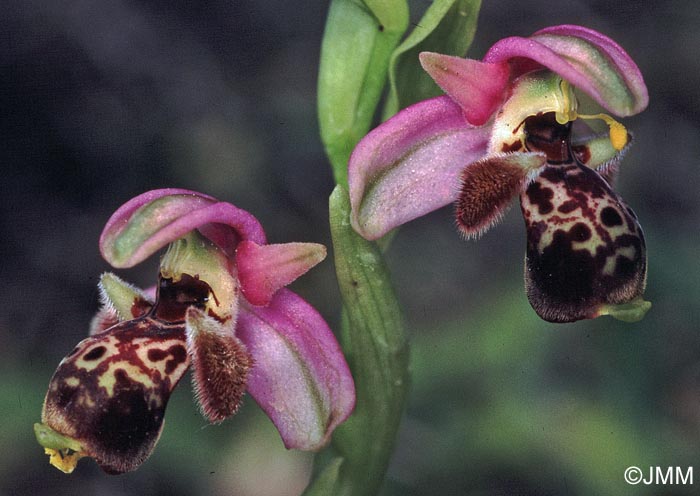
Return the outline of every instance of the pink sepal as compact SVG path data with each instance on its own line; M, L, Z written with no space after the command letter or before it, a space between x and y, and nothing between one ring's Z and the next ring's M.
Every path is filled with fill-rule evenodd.
M245 240L240 242L236 250L236 264L242 293L249 303L259 306L268 304L277 290L291 283L325 258L326 254L325 246L314 243L293 243L260 245L251 241Z
M484 127L473 127L466 119L460 106L447 96L442 96L420 102L407 108L376 128L361 140L351 155L348 171L350 197L352 209L351 222L356 231L369 240L377 239L395 227L435 210L454 201L458 193L460 172L468 164L480 158L485 154L490 130Z
M284 288L277 292L267 307L256 307L245 304L241 305L236 333L254 359L255 366L250 371L247 390L276 426L286 447L304 450L318 450L327 444L334 429L351 414L355 403L355 390L353 380L341 350L331 330L317 311L296 294Z

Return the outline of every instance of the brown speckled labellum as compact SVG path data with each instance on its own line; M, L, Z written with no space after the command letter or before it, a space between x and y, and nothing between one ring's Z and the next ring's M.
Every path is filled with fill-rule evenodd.
M570 147L570 124L562 125L555 122L552 113L528 118L525 123L526 145L530 151L542 152L547 155L547 164L521 195L521 206L527 229L527 245L525 275L528 298L534 309L543 319L554 322L567 322L596 317L602 306L628 303L643 294L646 281L646 257L644 236L635 214L597 172L579 163Z
M156 304L147 314L133 320L123 321L100 333L83 340L60 364L50 383L42 413L42 423L50 429L79 443L82 449L79 455L92 457L107 473L123 473L137 468L150 454L160 435L165 409L171 392L189 366L185 334L185 313L189 307L203 308L210 295L209 285L184 273L178 282L161 278Z

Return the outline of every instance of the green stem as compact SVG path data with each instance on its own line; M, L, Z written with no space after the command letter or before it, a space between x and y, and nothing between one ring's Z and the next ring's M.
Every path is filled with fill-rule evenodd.
M408 361L408 346L404 331L402 314L392 287L387 267L376 244L365 240L352 229L349 222L350 208L348 194L343 188L337 186L330 198L330 218L337 275L345 310L342 341L356 383L357 401L355 412L336 432L334 446L346 460L339 472L345 494L364 495L374 494L378 491L389 463L409 386Z
M388 271L377 245L362 238L352 228L349 221L350 208L347 191L338 185L330 197L330 219L337 275L344 307L341 341L355 381L357 399L354 413L334 434L333 446L340 457L331 460L310 485L305 495L371 496L379 491L390 460L409 388L408 357L408 345L404 332L403 317L391 284Z

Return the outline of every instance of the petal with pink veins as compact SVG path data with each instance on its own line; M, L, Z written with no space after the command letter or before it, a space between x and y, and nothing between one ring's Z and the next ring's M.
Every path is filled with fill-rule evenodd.
M354 408L355 392L353 380L341 350L331 330L317 311L295 293L283 288L277 292L268 306L258 307L242 304L240 310L236 333L252 356L255 364L250 372L247 390L271 419L279 431L286 447L305 450L318 450L327 443L333 430L348 417Z
M460 106L447 96L441 96L412 105L370 132L355 148L349 162L349 188L352 210L351 222L356 231L369 240L377 239L395 227L453 202L457 197L459 190L459 178L462 168L485 155L490 132L487 127L475 127L468 123Z

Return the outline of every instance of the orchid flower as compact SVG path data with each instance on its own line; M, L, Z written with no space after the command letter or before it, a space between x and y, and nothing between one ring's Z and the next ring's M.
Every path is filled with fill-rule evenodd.
M334 335L318 312L299 296L284 287L325 258L325 246L312 243L267 244L263 228L250 213L200 193L176 189L150 190L126 203L108 220L100 239L101 255L116 268L132 267L164 247L169 247L161 260L157 288L143 292L107 272L100 280L103 307L94 318L90 337L80 342L61 362L50 383L42 414L42 424L35 424L36 437L45 448L52 464L69 474L81 456L91 456L107 473L121 473L136 469L152 452L161 432L165 409L171 392L190 366L195 396L205 418L217 424L236 412L247 390L277 427L286 447L315 451L327 443L333 430L351 414L355 400L354 384L349 369Z
M636 216L613 189L612 182L620 160L632 140L623 125L606 113L581 114L575 87L613 115L624 117L641 112L648 104L648 93L638 66L616 42L597 32L580 26L564 25L542 29L528 38L512 37L496 42L481 61L425 52L420 54L421 65L447 94L411 105L369 133L352 152L348 170L353 228L366 239L377 239L399 225L454 202L458 228L467 237L477 237L502 217L514 197L518 194L527 229L526 289L531 305L544 320L567 322L609 314L627 321L640 319L651 305L641 299L646 283L646 258L644 237ZM595 132L584 121L601 120L609 126L605 132Z

